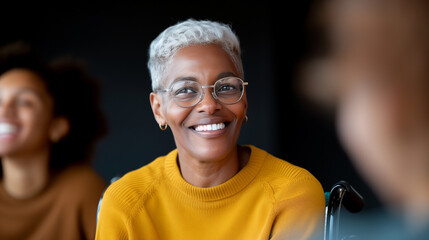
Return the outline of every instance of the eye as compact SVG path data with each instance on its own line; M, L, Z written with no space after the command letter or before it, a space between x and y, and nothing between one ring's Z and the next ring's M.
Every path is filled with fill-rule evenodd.
M18 107L32 107L37 105L41 105L43 101L36 95L32 93L26 92L25 92L18 94L14 100L14 105Z
M174 97L176 100L183 101L188 101L196 98L199 96L199 92L197 88L191 87L183 87L181 88L180 88L175 91L174 92Z
M224 84L220 86L217 90L217 92L228 92L237 90L237 87L233 85L229 84Z
M21 107L29 107L33 106L33 101L29 100L31 99L24 98L20 98L16 100L15 105Z
M176 91L175 90L175 94L176 96L182 94L193 94L197 92L197 90L191 87L184 87L182 88L181 88Z

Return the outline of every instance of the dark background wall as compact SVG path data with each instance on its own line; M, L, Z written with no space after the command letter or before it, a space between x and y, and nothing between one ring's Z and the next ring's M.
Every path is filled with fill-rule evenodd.
M356 171L337 138L333 118L318 113L301 100L296 90L296 68L308 50L308 33L306 29L306 21L311 4L311 0L286 2L285 8L267 1L238 3L215 1L186 2L132 3L120 2L110 5L105 2L80 4L74 3L62 3L58 5L34 3L27 5L3 3L0 16L0 45L20 38L33 44L49 59L59 56L69 55L86 60L90 71L100 81L102 88L102 103L109 125L109 135L98 144L93 166L106 180L142 166L159 156L167 153L175 147L171 132L159 130L149 105L150 79L146 65L148 45L162 30L178 21L189 18L218 20L230 24L241 40L245 73L245 77L248 82L249 122L243 126L242 133L239 140L239 144L252 144L262 148L274 155L307 169L317 177L327 192L337 180L347 180L366 198L367 208L377 207L380 203L371 190Z

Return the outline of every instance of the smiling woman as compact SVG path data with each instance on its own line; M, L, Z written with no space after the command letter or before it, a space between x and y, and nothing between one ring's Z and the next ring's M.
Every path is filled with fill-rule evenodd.
M151 163L127 174L109 186L104 195L97 227L96 239L293 239L313 239L323 232L324 193L321 185L313 175L304 169L277 158L253 145L241 146L237 144L242 125L247 122L247 108L246 87L238 38L228 26L218 22L190 19L165 29L151 44L148 66L151 74L153 91L150 95L150 101L155 119L162 130L171 129L177 148L166 155L156 159Z
M102 178L89 165L93 144L104 131L103 119L98 114L95 84L85 74L79 75L81 69L76 65L63 61L50 66L41 59L31 47L24 43L18 42L0 48L0 154L1 166L0 191L0 239L93 239L95 234L95 225L98 200L106 185ZM79 99L71 98L70 94L79 89ZM83 121L89 128L82 126Z

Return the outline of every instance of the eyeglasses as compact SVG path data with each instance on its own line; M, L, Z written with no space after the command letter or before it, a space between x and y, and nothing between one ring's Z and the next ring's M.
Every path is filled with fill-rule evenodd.
M156 92L169 92L171 96L177 105L185 108L192 107L196 105L201 102L204 97L204 93L203 89L209 88L213 88L212 96L216 99L222 103L230 105L230 104L234 104L240 101L243 95L244 91L244 86L249 84L241 79L236 77L226 77L216 81L214 85L207 85L201 86L198 82L189 80L182 80L174 82L171 86L167 89L156 90Z

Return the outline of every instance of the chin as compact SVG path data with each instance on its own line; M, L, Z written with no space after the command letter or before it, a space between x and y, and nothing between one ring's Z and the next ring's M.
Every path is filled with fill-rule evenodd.
M13 147L4 146L0 148L0 157L5 157L10 155L16 152L15 148L14 150Z
M202 161L213 161L225 158L225 157L233 151L236 146L236 144L226 144L226 142L222 142L221 144L212 143L212 144L208 143L204 144L200 143L193 145L193 147L189 149L188 149L191 155Z

